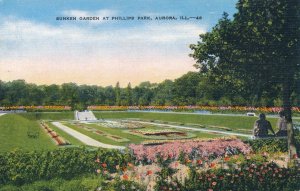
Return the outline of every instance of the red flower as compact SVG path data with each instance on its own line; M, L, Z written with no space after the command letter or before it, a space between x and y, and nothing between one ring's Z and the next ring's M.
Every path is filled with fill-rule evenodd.
M220 176L219 179L222 180L225 178L222 176Z
M293 157L293 159L297 159L298 158L297 154L294 154Z
M197 164L200 165L204 164L203 163L203 161L201 160L197 160Z
M216 167L216 164L215 163L211 163L210 166L210 168L212 168Z
M150 170L148 170L146 174L149 175L153 174L154 173Z
M127 174L124 174L123 177L124 180L128 180L129 178Z
M224 157L224 161L226 162L230 160L230 157Z
M102 167L105 168L107 167L107 164L106 163L102 163Z

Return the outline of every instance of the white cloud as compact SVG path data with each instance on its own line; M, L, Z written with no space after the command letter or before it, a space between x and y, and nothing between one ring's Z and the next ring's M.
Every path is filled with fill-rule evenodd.
M56 26L44 23L36 22L10 17L0 19L0 70L3 74L1 80L10 80L18 78L22 78L30 80L35 83L40 78L42 84L43 75L47 75L48 83L60 83L68 81L74 81L84 83L94 83L113 84L117 81L122 81L127 80L137 83L139 82L138 77L143 81L147 80L154 81L177 77L181 74L192 69L192 60L188 56L189 50L188 45L197 42L199 34L206 31L205 27L194 24L152 22L148 24L138 24L132 27L113 25L108 29L103 25L98 26L92 25L63 24ZM9 70L13 72L4 73ZM78 81L74 77L75 73Z
M146 25L140 25L135 27L107 29L103 28L97 28L90 26L66 25L54 26L47 24L34 22L27 20L22 20L14 18L5 18L2 23L0 20L0 32L2 41L27 42L33 41L36 43L39 41L47 42L56 41L63 43L91 43L95 44L104 43L127 43L170 43L193 40L197 39L199 34L205 32L206 28L202 26L198 26L194 24L166 23L154 23Z
M4 18L0 23L0 35L1 39L0 50L0 57L4 60L17 60L21 58L32 59L39 59L42 57L52 60L55 64L59 64L63 60L73 60L73 62L84 63L114 59L121 62L125 59L135 63L143 63L144 59L153 60L154 57L158 62L163 61L168 62L169 57L181 57L179 60L183 57L187 57L190 52L189 45L197 42L199 34L205 32L205 27L199 26L192 24L168 23L155 23L133 27L106 29L103 27L68 25L53 26L48 24L13 18Z

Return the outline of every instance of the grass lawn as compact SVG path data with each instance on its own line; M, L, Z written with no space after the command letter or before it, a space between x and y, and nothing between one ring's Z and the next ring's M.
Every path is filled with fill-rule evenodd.
M111 139L102 135L96 134L76 126L76 125L68 123L63 123L69 127L82 133L101 142L108 144L125 146L131 143L133 143L137 144L142 142L146 140L153 140L151 137L147 138L135 135L125 132L123 132L128 130L124 129L118 128L113 128L103 127L96 124L84 124L84 126L88 126L101 131L108 134L117 136L123 138L129 139L131 141L123 142L118 142ZM190 132L198 136L194 138L212 138L219 137L222 135L211 134L200 132L194 132ZM145 127L145 129L161 129L161 127L149 126L150 127ZM182 131L184 130L180 130L178 131Z
M35 112L21 113L17 115L19 115L31 120L73 120L74 118L74 112L72 111L68 111L64 112Z
M211 126L217 126L231 128L232 130L245 129L253 129L254 122L258 119L257 117L241 116L234 116L212 115L206 115L186 114L182 114L178 113L174 114L170 113L163 113L131 112L93 112L97 118L111 119L116 118L114 119L121 118L136 118L152 120L158 120L172 122L177 122L186 124L187 123L191 123ZM271 123L275 132L277 130L276 127L277 118L267 118Z
M55 144L47 134L43 130L39 125L37 121L31 120L25 118L20 115L12 114L7 114L0 117L0 152L9 151L16 149L29 150L45 150L58 148ZM39 134L37 138L29 138L27 134L29 132L35 132Z
M113 141L113 140L106 137L86 130L82 128L76 126L76 125L65 122L66 123L61 123L75 130L92 138L100 142L113 145L126 145L126 143L122 142Z
M94 128L109 134L114 135L121 137L126 138L130 140L130 143L139 143L145 140L144 138L134 135L124 132L125 129L112 128L102 127L98 125L94 124L89 124L86 126L90 126Z

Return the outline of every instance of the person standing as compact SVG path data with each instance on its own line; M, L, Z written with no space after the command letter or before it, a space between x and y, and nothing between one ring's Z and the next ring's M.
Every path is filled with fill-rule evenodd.
M266 117L265 114L261 113L259 116L259 119L255 121L254 126L253 133L254 137L260 138L267 137L269 136L268 131L270 130L273 134L274 136L275 134L275 133L273 129L272 128L271 124L267 119L266 121Z
M276 136L287 136L287 121L285 117L284 111L280 111L279 114L279 118L277 123L278 131L276 134Z

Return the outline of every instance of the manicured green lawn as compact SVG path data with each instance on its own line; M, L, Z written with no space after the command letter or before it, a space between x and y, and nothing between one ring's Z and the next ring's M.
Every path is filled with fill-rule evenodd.
M37 121L30 120L19 115L13 114L7 114L0 117L0 152L13 150L18 148L24 150L45 150L58 148L55 144L47 134L43 130L39 125ZM28 131L38 133L38 138L31 138L27 136Z
M236 116L214 115L205 115L187 114L173 113L175 114L169 113L163 113L131 112L93 112L97 118L111 119L116 118L136 118L152 120L158 120L172 122L187 123L191 123L211 126L218 126L230 128L234 130L241 129L252 129L254 122L258 119L257 117L241 116ZM274 130L276 131L276 126L277 118L268 118L272 125Z
M37 120L41 120L39 119L46 120L74 120L74 112L72 111L68 111L64 112L35 112L21 113L17 115L19 115L28 118L26 119Z
M113 145L126 145L126 143L122 142L113 141L113 140L106 137L86 130L82 128L76 126L76 125L68 123L62 123L65 125L75 130L92 138L100 142Z
M121 137L126 138L130 140L130 143L139 143L145 140L144 138L124 132L124 129L112 128L102 127L98 125L94 124L90 124L87 126L90 126L94 128L109 134L114 135Z
M124 132L124 129L112 128L102 127L98 125L94 124L88 124L94 128L98 129L105 132L123 137L130 139L132 143L138 143L142 141L147 140L147 139L139 137L139 136L134 135ZM202 132L190 131L192 133L196 135L198 139L199 138L211 138L220 137L220 135L218 135L207 133ZM151 126L147 126L146 129L162 129L162 127ZM182 130L176 129L176 131L184 131L186 130Z

